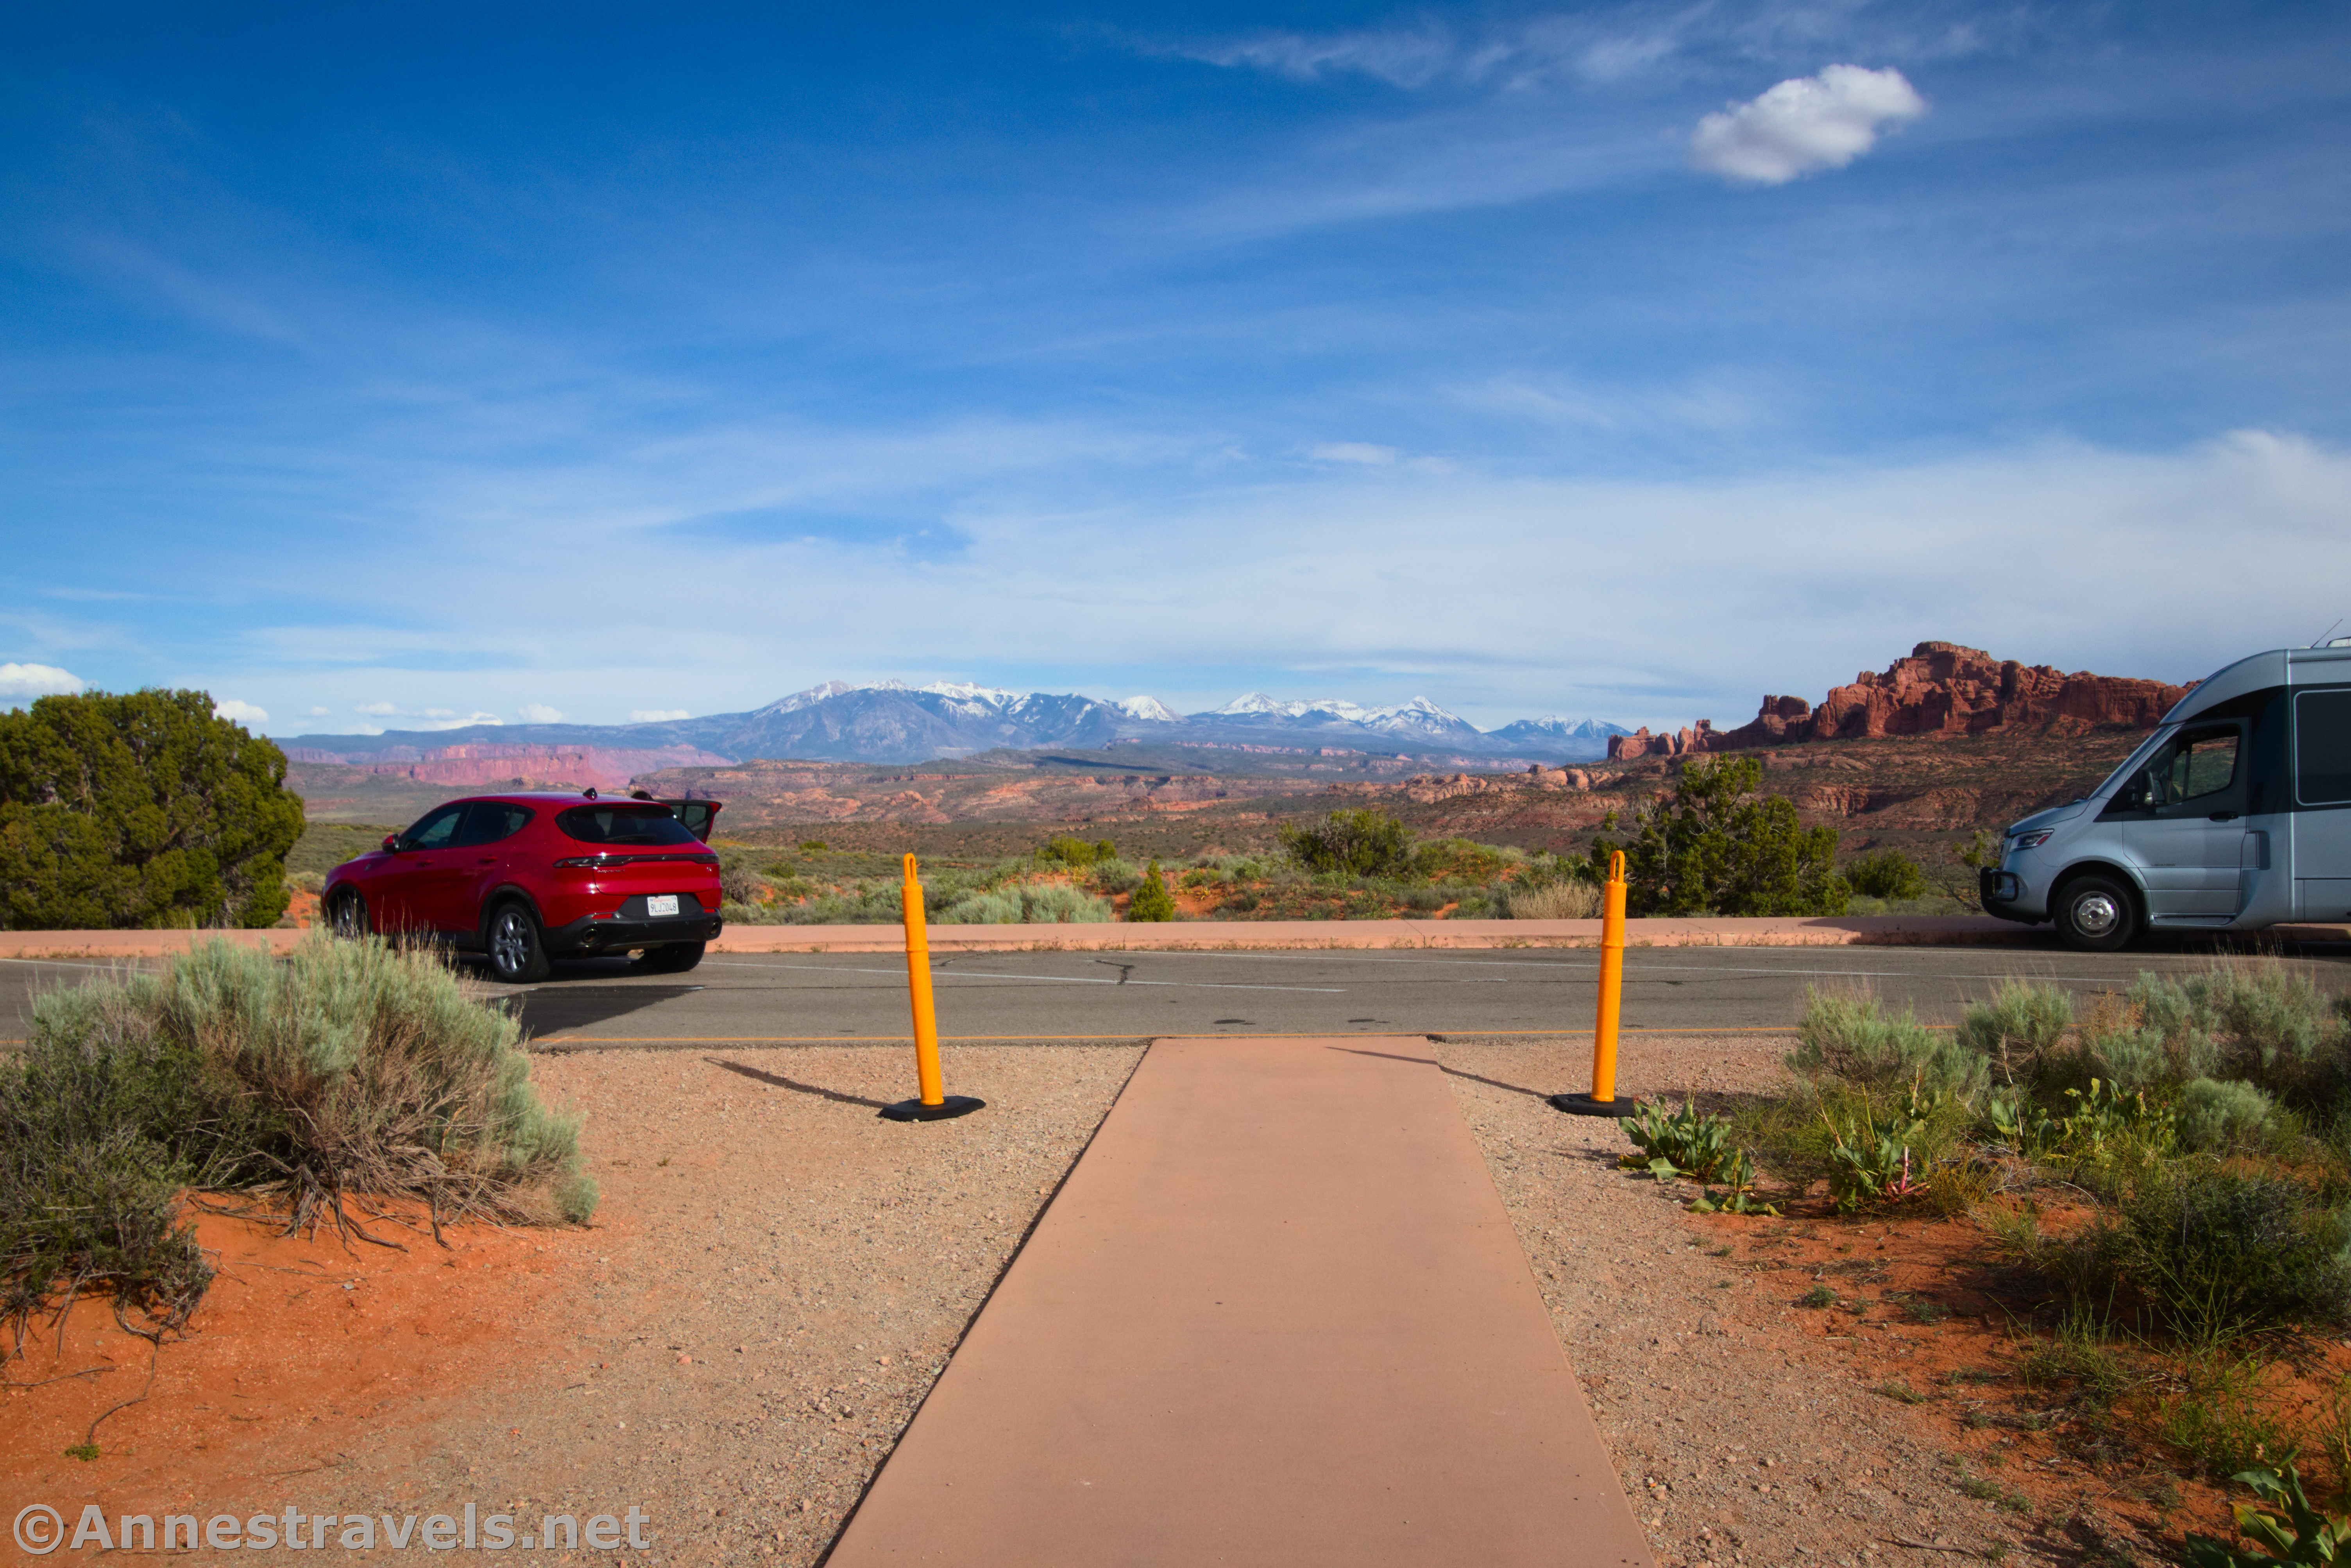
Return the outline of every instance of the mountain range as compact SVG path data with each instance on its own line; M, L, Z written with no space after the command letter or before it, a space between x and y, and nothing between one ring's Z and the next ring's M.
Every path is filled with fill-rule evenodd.
M1633 733L1614 722L1552 717L1521 720L1486 732L1423 697L1393 706L1365 706L1338 699L1284 701L1253 692L1209 711L1181 716L1149 695L1112 701L1072 694L1019 693L961 683L913 686L893 681L862 686L832 680L747 712L618 725L532 724L358 735L304 735L279 743L295 762L368 766L451 758L452 748L584 747L635 752L698 753L714 764L761 758L911 764L997 749L1093 748L1138 744L1359 752L1394 757L1581 761L1604 757L1610 737Z

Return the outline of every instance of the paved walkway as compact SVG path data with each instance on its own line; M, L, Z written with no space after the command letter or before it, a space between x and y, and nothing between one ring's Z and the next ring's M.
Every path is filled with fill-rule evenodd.
M908 1563L1031 1568L1207 1564L1646 1568L1651 1561L1481 1157L1423 1040L1353 1036L1324 1040L1170 1039L1156 1042L967 1336L843 1535L830 1568Z

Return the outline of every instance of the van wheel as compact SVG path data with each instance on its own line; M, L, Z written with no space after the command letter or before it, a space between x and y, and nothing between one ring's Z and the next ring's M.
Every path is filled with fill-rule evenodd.
M2054 924L2063 941L2076 951L2112 952L2127 947L2139 933L2140 920L2136 894L2117 878L2104 873L2087 873L2067 883L2059 894L2053 909Z
M517 901L501 904L491 917L486 946L491 970L496 978L507 983L533 983L546 979L551 971L538 923L528 907Z
M635 972L654 974L681 973L693 969L702 961L705 949L705 942L675 944L646 949L636 958L632 967Z
M369 912L363 895L354 890L347 889L339 893L327 913L327 925L331 934L337 937L357 939L370 934Z

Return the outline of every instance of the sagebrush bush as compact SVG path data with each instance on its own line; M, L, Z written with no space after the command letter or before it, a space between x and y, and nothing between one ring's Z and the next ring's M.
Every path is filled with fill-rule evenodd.
M1031 924L1108 922L1113 918L1113 909L1105 900L1080 889L1063 884L1011 884L967 896L945 910L939 918L948 924Z
M2260 1144L2274 1110L2272 1098L2253 1084L2199 1078L2186 1083L2175 1113L2180 1147L2193 1153L2224 1153Z
M2199 1162L2154 1171L2125 1195L2116 1219L2107 1222L2114 1266L2174 1330L2192 1339L2217 1340L2245 1329L2298 1321L2341 1323L2351 1312L2351 1260L2345 1256L2351 1228L2341 1213L2318 1202L2308 1187L2284 1176L2231 1169Z
M2007 1085L2037 1082L2044 1062L2058 1051L2074 1020L2072 996L2057 986L2006 979L1998 986L1990 1000L1967 1006L1956 1036L1966 1047L1989 1060L1999 1081Z
M440 1217L585 1221L597 1199L578 1152L577 1118L551 1113L533 1091L517 1021L482 1002L430 953L317 936L280 961L259 949L215 942L197 946L159 971L102 979L35 999L25 1051L0 1068L0 1313L21 1322L59 1290L96 1281L169 1322L202 1293L175 1198L187 1186L256 1193L283 1200L295 1226L350 1193L424 1198Z
M1807 1006L1799 1024L1799 1046L1788 1058L1789 1067L1809 1079L1828 1076L1881 1093L1916 1085L1924 1092L1972 1103L1990 1082L1989 1059L1954 1036L1928 1029L1907 1006L1899 1015L1887 1014L1874 993L1807 988Z
M1602 888L1586 881L1562 881L1511 892L1507 902L1510 917L1518 919L1594 919L1602 914Z
M1097 860L1089 869L1088 877L1093 885L1105 894L1112 895L1131 892L1142 883L1144 872L1130 862L1113 855Z

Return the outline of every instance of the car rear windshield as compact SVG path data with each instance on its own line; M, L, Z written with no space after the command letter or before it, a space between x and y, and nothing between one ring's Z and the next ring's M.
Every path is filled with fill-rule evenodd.
M638 846L699 845L699 841L668 808L661 806L615 804L573 807L559 812L556 820L561 831L573 840L590 843Z

